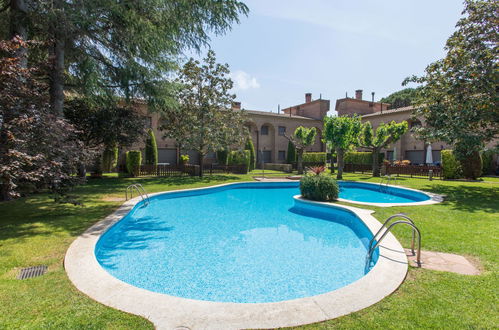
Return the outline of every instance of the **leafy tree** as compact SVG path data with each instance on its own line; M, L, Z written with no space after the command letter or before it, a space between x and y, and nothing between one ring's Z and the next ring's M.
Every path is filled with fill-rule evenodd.
M415 101L417 92L417 88L406 88L399 91L393 93L388 96L381 99L380 102L391 104L388 109L392 109L397 108L410 106Z
M288 141L287 155L286 162L289 164L296 162L296 149L292 142L290 141Z
M306 128L300 125L295 131L293 135L289 136L285 135L286 138L292 143L296 150L297 154L297 168L298 174L303 174L303 155L305 148L314 144L317 132L315 127L310 128Z
M51 59L49 75L51 105L55 113L63 115L64 92L68 87L79 94L87 97L105 94L122 95L128 98L139 96L158 98L168 95L163 90L168 89L169 83L164 81L165 75L177 67L178 56L186 49L198 49L208 44L210 34L221 35L230 28L231 24L238 21L240 14L246 15L249 9L241 2L235 0L219 1L149 0L120 1L110 0L88 0L78 1L56 0L0 0L0 21L9 21L6 25L0 24L1 34L12 36L16 34L25 39L35 39L47 42L47 54Z
M337 179L342 179L345 152L358 144L362 125L361 122L360 117L356 116L352 117L324 117L324 134L326 142L336 151L338 172L337 173Z
M245 150L248 150L250 155L250 157L249 170L251 171L255 169L256 161L256 155L254 145L252 140L251 137L248 137L246 141Z
M218 163L222 165L227 165L229 151L227 148L223 148L219 150L217 150L216 155Z
M382 149L391 144L399 140L403 134L405 134L408 130L408 123L405 121L398 123L392 120L389 124L382 123L378 126L375 133L370 122L365 123L362 128L360 138L360 146L371 150L373 158L373 176L378 177L380 176L379 159L379 154Z
M447 54L444 58L428 65L422 77L410 77L403 83L414 82L421 84L416 101L416 115L424 119L424 125L418 130L430 140L442 140L454 145L454 155L461 162L463 174L468 178L475 178L479 175L480 153L486 143L498 137L499 131L499 117L498 90L499 70L498 66L499 50L499 33L497 27L499 8L499 2L492 0L465 0L464 16L456 24L457 29L447 41L445 48Z
M158 161L158 152L156 140L154 133L152 129L149 129L147 133L148 135L147 140L146 138L145 155L145 164L156 165L157 165Z
M235 98L230 92L234 83L228 78L229 70L228 66L216 63L215 53L210 50L202 64L198 61L191 58L183 67L176 82L180 87L177 94L178 106L170 110L171 115L166 119L166 123L162 127L166 137L177 139L185 148L197 151L199 155L200 175L204 174L202 168L206 154L231 145L243 146L246 130L244 126L244 112L240 110L233 110L231 106ZM174 122L167 122L172 118L183 118Z
M67 189L77 182L73 175L79 162L83 161L86 154L82 144L78 140L74 127L65 120L58 118L51 113L46 91L47 87L43 80L34 79L44 74L35 69L24 67L21 58L16 55L20 48L28 48L28 44L19 39L14 38L11 42L0 41L0 53L4 54L0 59L0 200L7 200L19 197L21 193L39 189L48 188L60 195L65 195Z
M124 105L119 105L116 100L113 105L106 99L101 102L97 99L92 100L85 98L73 98L66 102L64 112L65 116L69 122L77 128L79 138L87 148L96 152L94 159L92 171L96 173L102 172L102 164L101 159L102 151L119 145L124 147L129 146L140 139L144 132L144 120L142 116L137 113L132 106ZM80 174L83 175L85 169L80 169Z

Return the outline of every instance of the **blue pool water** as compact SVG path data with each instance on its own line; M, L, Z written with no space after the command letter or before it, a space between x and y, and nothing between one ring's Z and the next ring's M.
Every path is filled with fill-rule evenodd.
M360 219L345 209L316 206L294 201L293 196L299 194L298 183L246 183L222 187L159 195L152 198L149 205L145 207L140 203L126 216L106 232L97 243L95 254L101 266L118 279L138 287L157 292L185 298L223 302L251 303L274 302L316 295L334 290L354 282L366 274L365 265L366 247L372 235ZM350 186L342 185L342 194L350 194ZM356 196L359 192L353 192L351 196Z
M357 182L340 181L340 192L339 197L345 199L361 202L380 203L411 203L429 200L430 198L427 194L402 188L381 186L373 184Z

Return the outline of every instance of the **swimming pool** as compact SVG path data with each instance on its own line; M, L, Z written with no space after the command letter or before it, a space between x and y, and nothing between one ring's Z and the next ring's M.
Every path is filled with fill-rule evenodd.
M396 187L362 182L339 181L340 190L339 197L344 200L356 203L389 204L399 204L399 205L411 203L418 203L428 201L432 198L429 194L410 189Z
M190 299L224 302L249 303L275 302L311 296L331 291L352 283L366 274L365 263L366 247L372 235L362 221L349 211L337 208L327 208L296 203L292 196L299 194L296 183L242 183L229 186L154 196L147 207L136 206L127 216L104 234L97 244L95 252L98 261L110 274L127 283L152 291Z

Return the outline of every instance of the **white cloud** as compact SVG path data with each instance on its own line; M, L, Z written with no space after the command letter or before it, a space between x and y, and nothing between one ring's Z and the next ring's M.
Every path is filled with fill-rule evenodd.
M260 87L260 85L257 80L256 77L253 77L249 74L241 70L238 70L231 73L231 78L234 82L234 89L239 90L256 89Z

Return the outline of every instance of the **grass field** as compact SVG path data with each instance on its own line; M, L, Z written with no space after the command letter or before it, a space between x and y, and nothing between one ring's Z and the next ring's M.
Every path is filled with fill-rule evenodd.
M90 180L88 184L78 187L75 192L82 200L83 206L55 204L48 194L42 194L0 204L0 328L36 328L143 329L152 328L152 324L142 318L117 311L97 303L79 292L71 285L64 271L63 258L66 250L73 240L87 228L110 213L122 203L116 199L123 197L125 186L138 180L150 192L206 186L230 182L251 180L251 175L216 175L211 177L197 178L159 178L127 179L111 177L100 180ZM461 254L469 257L479 264L484 273L478 276L468 276L411 268L407 279L395 293L367 309L335 320L302 327L306 329L349 328L422 328L474 329L495 328L499 323L498 297L499 289L498 264L499 179L486 177L483 182L463 182L400 178L399 183L405 186L446 195L446 202L437 205L383 208L367 207L376 211L375 217L381 220L396 212L404 212L410 215L421 229L424 249ZM19 268L41 264L49 265L49 272L42 277L20 281L15 279ZM404 246L408 246L411 234L407 228L397 228L395 233ZM346 174L344 179L374 182L380 180L366 175Z

